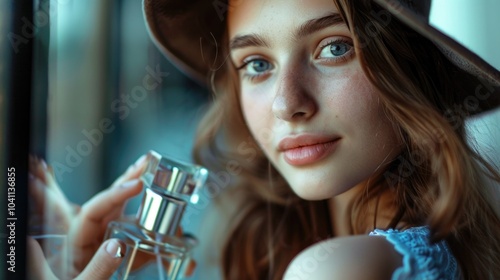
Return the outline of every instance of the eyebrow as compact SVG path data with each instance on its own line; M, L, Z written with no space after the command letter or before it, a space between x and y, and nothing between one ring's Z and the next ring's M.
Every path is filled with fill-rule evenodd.
M303 37L307 36L325 28L338 25L345 24L343 18L337 13L332 13L328 15L320 18L310 20L301 25L294 33L293 37L297 40ZM265 38L252 32L252 34L237 36L230 40L230 49L233 50L241 48L249 47L253 46L258 47L270 47Z
M256 34L249 34L247 35L237 36L230 41L230 48L231 50L248 47L253 46L266 47L270 47L267 43L267 41L262 37Z

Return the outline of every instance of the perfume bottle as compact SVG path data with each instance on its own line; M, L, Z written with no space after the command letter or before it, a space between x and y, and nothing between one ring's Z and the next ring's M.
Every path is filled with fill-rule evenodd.
M179 162L163 156L151 150L147 156L147 166L141 177L145 187L140 207L135 217L125 217L117 221L110 222L104 239L117 238L123 241L127 246L124 259L118 270L114 273L111 279L162 279L167 280L182 279L185 274L185 269L189 263L192 251L197 242L196 238L188 235L181 237L176 235L187 203L197 203L199 189L204 185L208 175L208 170L200 166Z

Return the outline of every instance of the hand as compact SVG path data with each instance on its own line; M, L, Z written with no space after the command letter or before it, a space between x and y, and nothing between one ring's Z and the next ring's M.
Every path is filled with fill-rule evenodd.
M65 263L69 265L68 272L58 276L65 278L69 275L74 277L85 271L99 271L99 262L94 262L95 258L100 259L107 255L100 253L103 247L101 245L108 222L119 218L127 200L141 192L142 184L138 179L145 165L144 157L141 157L135 164L129 167L127 171L114 182L111 187L99 193L81 207L69 202L63 194L54 178L51 168L46 165L44 161L34 158L30 158L30 176L29 193L34 203L34 209L37 213L32 220L39 223L43 221L43 228L57 231L58 233L67 234L67 241L70 260ZM34 247L34 242L30 242L33 254L36 254L40 247ZM64 262L60 260L48 260L60 264ZM56 254L60 258L62 254ZM65 270L60 268L59 272ZM45 264L42 268L49 265Z
M82 272L74 279L78 280L109 279L118 267L123 259L125 247L121 242L115 239L109 239L103 243L95 254L90 262ZM28 247L28 279L53 280L59 279L53 272L50 266L45 260L44 254L38 242L32 238L28 237L27 243Z

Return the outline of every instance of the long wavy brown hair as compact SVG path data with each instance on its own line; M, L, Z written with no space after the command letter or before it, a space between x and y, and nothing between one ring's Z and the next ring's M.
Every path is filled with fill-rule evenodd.
M400 222L410 225L428 225L431 230L431 241L446 240L458 261L465 279L500 279L500 222L485 194L487 180L500 181L499 174L468 145L463 113L458 114L454 108L465 103L458 96L473 95L481 81L453 65L435 45L393 17L383 22L378 16L385 12L370 0L336 0L335 3L354 37L357 56L368 78L378 89L387 114L396 125L407 147L382 173L371 180L364 193L351 204L351 234L365 234L374 228L376 223L368 224L362 218L367 212L368 201L376 201L382 193L392 192L397 210L394 214L388 227L393 227ZM306 201L296 196L286 182L270 164L249 132L240 109L238 77L231 62L214 73L214 101L200 125L194 152L196 161L214 170L232 170L231 185L217 198L217 202L237 204L237 209L231 219L222 253L222 268L225 279L281 279L288 264L301 250L321 240L333 237L327 201Z

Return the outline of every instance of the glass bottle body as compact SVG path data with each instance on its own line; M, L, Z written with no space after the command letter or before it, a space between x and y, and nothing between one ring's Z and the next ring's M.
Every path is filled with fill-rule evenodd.
M123 261L118 269L110 279L125 279L129 280L136 279L155 279L172 280L183 279L185 269L189 262L193 244L186 240L173 236L163 235L143 229L135 223L133 219L129 218L118 221L114 221L109 224L106 234L105 239L114 238L120 239L126 246L126 250Z

